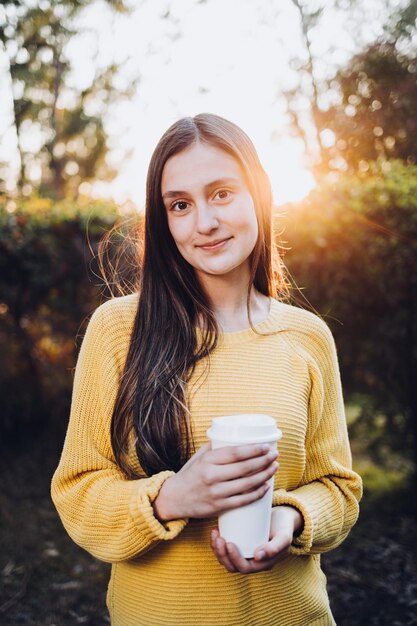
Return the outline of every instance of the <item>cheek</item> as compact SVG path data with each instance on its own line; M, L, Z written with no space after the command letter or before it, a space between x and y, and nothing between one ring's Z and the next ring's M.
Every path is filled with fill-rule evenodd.
M186 244L189 237L189 229L187 224L187 220L182 219L180 220L168 220L168 227L176 245L179 246Z
M258 239L259 231L258 221L257 220L256 215L254 215L253 218L251 231L254 239L254 243L256 243L257 239Z
M255 209L250 210L247 210L244 220L242 222L241 228L245 233L248 240L251 244L255 245L258 238L259 230Z

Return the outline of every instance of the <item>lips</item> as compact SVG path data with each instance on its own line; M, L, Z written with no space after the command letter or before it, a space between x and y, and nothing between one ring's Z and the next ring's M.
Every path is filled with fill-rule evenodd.
M220 248L220 247L232 238L233 237L229 237L227 238L219 239L215 240L202 244L197 245L198 248L200 248L208 250Z

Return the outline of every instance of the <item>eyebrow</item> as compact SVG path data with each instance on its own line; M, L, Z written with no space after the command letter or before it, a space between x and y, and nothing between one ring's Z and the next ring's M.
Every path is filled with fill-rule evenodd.
M211 188L218 186L227 185L238 185L242 182L240 180L235 178L230 177L228 178L222 178L212 181L204 186L204 188L206 191ZM162 195L163 200L164 199L176 197L189 194L187 191L177 190L171 190Z

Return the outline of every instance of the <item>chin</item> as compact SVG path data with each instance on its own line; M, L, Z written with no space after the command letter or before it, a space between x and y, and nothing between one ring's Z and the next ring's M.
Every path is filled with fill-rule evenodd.
M225 276L234 272L239 271L246 271L246 265L243 263L239 263L221 267L211 267L197 268L197 271L214 276Z

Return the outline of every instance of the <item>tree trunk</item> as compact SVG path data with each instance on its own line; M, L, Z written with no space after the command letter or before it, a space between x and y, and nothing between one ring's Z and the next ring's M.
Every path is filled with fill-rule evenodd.
M57 142L58 138L57 102L59 97L62 84L62 77L64 65L61 61L62 50L55 48L54 53L53 64L55 71L53 86L53 101L51 113L51 127L53 131L53 136L51 142L47 145L50 156L50 167L52 171L52 177L51 184L55 198L62 199L64 196L63 182L62 175L62 160L55 157L54 152L54 148Z
M308 62L306 68L306 70L309 76L313 92L311 100L311 111L317 145L319 151L318 168L324 161L324 148L320 134L321 130L319 123L318 114L319 110L318 101L319 92L317 82L314 73L314 61L311 46L309 31L308 18L303 7L298 0L291 0L299 12L303 37L308 56Z
M23 153L20 142L17 111L16 110L16 102L13 96L13 76L9 58L6 47L3 41L1 41L4 55L8 62L7 69L9 76L10 94L12 105L13 116L12 125L15 129L16 141L16 145L19 156L20 164L19 171L19 175L16 181L16 188L21 196L23 186L25 182L25 173ZM9 40L6 37L5 40Z

